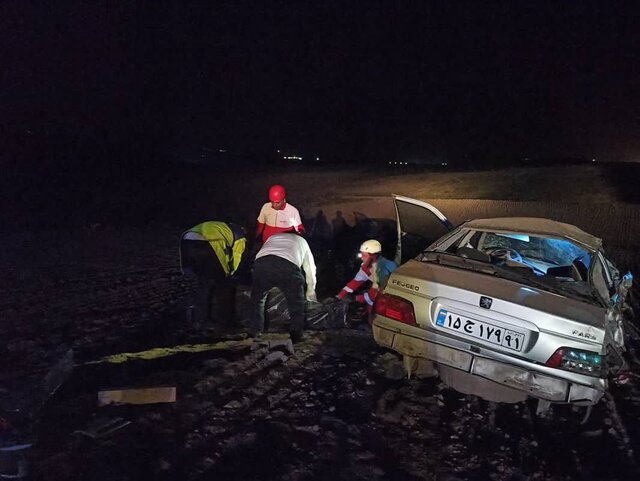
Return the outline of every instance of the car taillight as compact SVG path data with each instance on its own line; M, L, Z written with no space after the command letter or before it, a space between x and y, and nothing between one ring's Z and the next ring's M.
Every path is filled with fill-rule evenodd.
M414 314L413 304L409 301L400 297L388 294L381 294L376 297L374 308L374 312L378 314L406 324L416 324L415 313Z
M545 365L550 367L592 376L601 376L603 372L603 366L604 356L593 352L566 347L561 347L555 351L553 355L548 359Z

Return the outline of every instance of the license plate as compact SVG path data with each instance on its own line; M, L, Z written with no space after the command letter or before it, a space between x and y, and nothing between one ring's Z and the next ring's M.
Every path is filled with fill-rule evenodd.
M442 309L441 309L436 320L436 325L448 329L504 347L519 352L522 350L525 340L526 335L524 333L482 321L471 319L461 315Z

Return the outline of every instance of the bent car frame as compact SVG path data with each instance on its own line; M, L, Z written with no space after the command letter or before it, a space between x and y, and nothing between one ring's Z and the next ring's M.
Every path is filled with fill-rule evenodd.
M455 228L438 209L422 201L394 195L398 230L397 261L401 264L377 298L374 307L373 331L376 342L403 355L406 372L436 372L445 383L459 392L478 395L490 401L519 402L530 396L539 400L538 409L541 413L554 402L590 406L600 400L607 388L608 378L624 367L625 340L623 314L632 280L631 273L623 276L605 254L601 240L572 225L541 218L499 218L470 220Z

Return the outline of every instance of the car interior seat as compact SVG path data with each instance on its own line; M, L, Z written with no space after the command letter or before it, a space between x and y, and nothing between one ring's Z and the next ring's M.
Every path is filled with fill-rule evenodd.
M572 264L573 278L578 281L586 281L588 278L588 268L580 258L573 260Z
M575 259L571 265L566 265L554 267L550 267L546 270L547 275L569 279L573 279L575 281L586 281L588 277L588 269L580 259Z

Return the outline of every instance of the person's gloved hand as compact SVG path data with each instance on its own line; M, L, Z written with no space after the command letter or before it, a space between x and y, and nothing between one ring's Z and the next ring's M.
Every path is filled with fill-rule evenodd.
M335 299L338 301L346 303L349 303L355 300L353 295L352 294L348 294L343 297L341 297L338 295L335 296Z
M316 291L312 291L312 292L307 294L306 298L311 301L316 301L317 303L317 296L315 292Z

